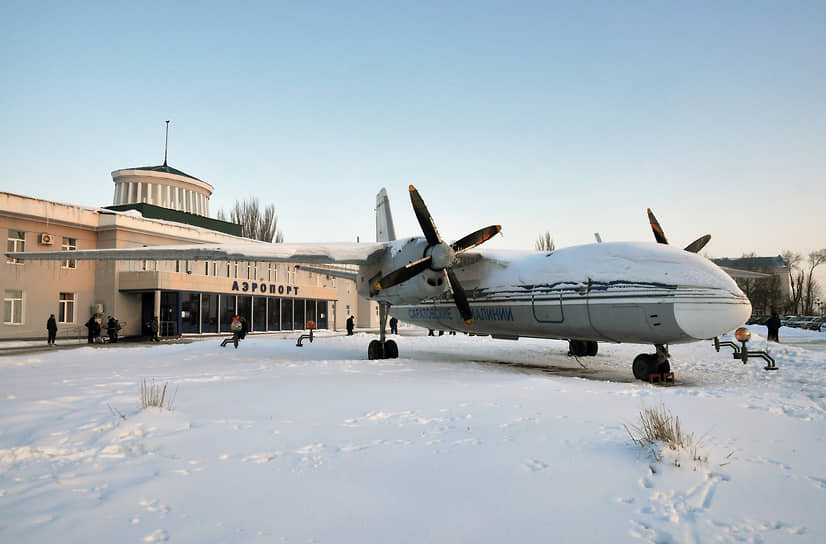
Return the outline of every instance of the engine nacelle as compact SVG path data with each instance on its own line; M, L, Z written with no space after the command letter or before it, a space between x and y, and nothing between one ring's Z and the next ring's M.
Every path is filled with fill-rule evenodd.
M389 273L421 259L428 254L428 243L423 237L416 237L394 241L392 248L380 262L361 267L358 280L358 291L360 295L368 298L386 301L392 304L411 304L420 300L438 296L448 290L448 285L442 270L436 270L428 269L408 280L392 287L376 291L375 284L380 278Z

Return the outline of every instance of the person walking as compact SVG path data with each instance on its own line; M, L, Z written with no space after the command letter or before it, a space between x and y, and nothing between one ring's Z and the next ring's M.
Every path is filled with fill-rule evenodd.
M231 341L233 342L235 348L237 349L239 342L242 337L242 333L245 336L244 325L245 320L242 322L236 314L232 319L230 329L233 333L232 337L225 338L219 346L224 347Z
M120 328L118 321L112 316L109 316L107 323L107 329L110 343L117 343L118 337L118 331Z
M390 333L393 334L398 334L398 319L394 317L391 317L389 324L390 324Z
M771 317L767 320L766 324L768 331L768 341L773 341L779 343L779 329L781 325L781 321L777 313L778 312L772 312Z
M346 321L346 325L347 335L349 336L354 334L354 316L350 315Z
M47 321L46 327L48 335L48 345L55 345L56 334L57 330L57 325L56 320L54 314L51 314Z

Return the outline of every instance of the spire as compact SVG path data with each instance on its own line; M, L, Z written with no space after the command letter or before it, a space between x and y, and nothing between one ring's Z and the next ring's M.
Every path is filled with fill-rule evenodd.
M165 144L164 159L163 166L166 167L167 165L167 161L168 139L168 134L169 120L165 120L166 126L166 139Z

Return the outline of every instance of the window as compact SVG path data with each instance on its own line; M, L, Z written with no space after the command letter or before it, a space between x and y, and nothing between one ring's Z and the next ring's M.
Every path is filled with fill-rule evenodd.
M5 290L4 297L4 324L23 324L23 292L20 290Z
M205 276L209 276L209 270L210 266L208 265L210 264L208 261L203 264L205 265L204 274Z
M57 321L60 323L74 323L75 319L75 293L65 293L61 292L59 300Z
M277 271L276 264L274 263L268 263L267 268L268 266L268 281L271 282L277 282Z
M25 251L25 231L9 230L8 233L7 252L20 252ZM23 259L8 258L7 263L21 264L23 263Z
M77 240L73 238L62 237L62 251L75 251L77 248ZM68 259L62 262L62 268L76 269L76 261L73 259Z
M253 280L257 280L257 262L247 262L247 279Z

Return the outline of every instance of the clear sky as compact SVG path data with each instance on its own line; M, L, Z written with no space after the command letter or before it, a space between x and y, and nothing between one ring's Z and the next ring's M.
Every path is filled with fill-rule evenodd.
M652 240L644 208L653 207L673 244L685 245L706 232L714 236L704 252L710 256L775 255L787 248L805 253L826 246L826 2L481 2L35 2L0 2L0 119L0 190L69 203L95 206L112 204L111 170L163 163L164 121L170 119L169 164L213 185L212 212L250 195L276 205L287 242L374 240L374 194L387 186L399 236L420 234L406 194L409 183L418 186L445 239L456 239L486 224L503 224L503 236L488 243L490 247L530 249L541 232L550 231L559 246L591 242L597 230L605 240Z

